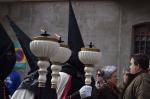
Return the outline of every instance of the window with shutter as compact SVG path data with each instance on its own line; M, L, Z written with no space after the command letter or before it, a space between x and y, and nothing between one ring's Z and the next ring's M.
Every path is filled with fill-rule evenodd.
M150 22L148 22L139 24L133 26L133 48L132 46L133 50L132 53L144 53L150 57Z

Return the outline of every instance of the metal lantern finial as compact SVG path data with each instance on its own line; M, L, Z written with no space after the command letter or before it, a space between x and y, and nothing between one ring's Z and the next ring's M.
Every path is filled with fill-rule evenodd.
M93 48L94 46L92 42L90 42L89 47L89 48Z

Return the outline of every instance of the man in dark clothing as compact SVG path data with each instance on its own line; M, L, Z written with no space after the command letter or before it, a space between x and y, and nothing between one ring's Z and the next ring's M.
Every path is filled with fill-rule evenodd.
M150 77L148 73L147 72L147 71L149 67L149 60L148 56L147 56L144 54L136 54L132 56L130 62L131 66L130 64L130 73L135 75L134 78L129 84L126 88L123 95L123 99L150 99L150 93L149 95L150 89Z

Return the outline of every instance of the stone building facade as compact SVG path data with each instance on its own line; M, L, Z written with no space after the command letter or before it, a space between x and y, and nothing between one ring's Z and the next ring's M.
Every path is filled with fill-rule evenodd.
M128 67L129 65L129 60L130 56L134 49L133 38L133 25L140 24L146 22L150 22L150 8L148 0L110 0L72 0L72 3L74 10L82 35L85 45L88 45L91 40L94 43L95 47L100 49L102 53L102 57L100 61L100 64L96 65L96 69L106 65L117 65L119 70L118 74L122 74L123 68ZM16 38L10 27L7 22L4 16L9 15L25 33L31 37L31 38L40 34L40 28L45 25L48 29L48 32L52 34L56 33L60 34L65 42L67 42L68 22L68 15L69 11L68 0L0 0L0 19L3 24L11 37L16 42ZM121 79L121 75L120 76Z

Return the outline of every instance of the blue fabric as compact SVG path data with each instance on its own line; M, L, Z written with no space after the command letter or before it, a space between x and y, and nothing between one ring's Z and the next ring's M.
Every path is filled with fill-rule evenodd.
M6 87L7 87L10 93L11 96L19 86L21 82L21 78L19 73L14 70L13 70L5 80Z

